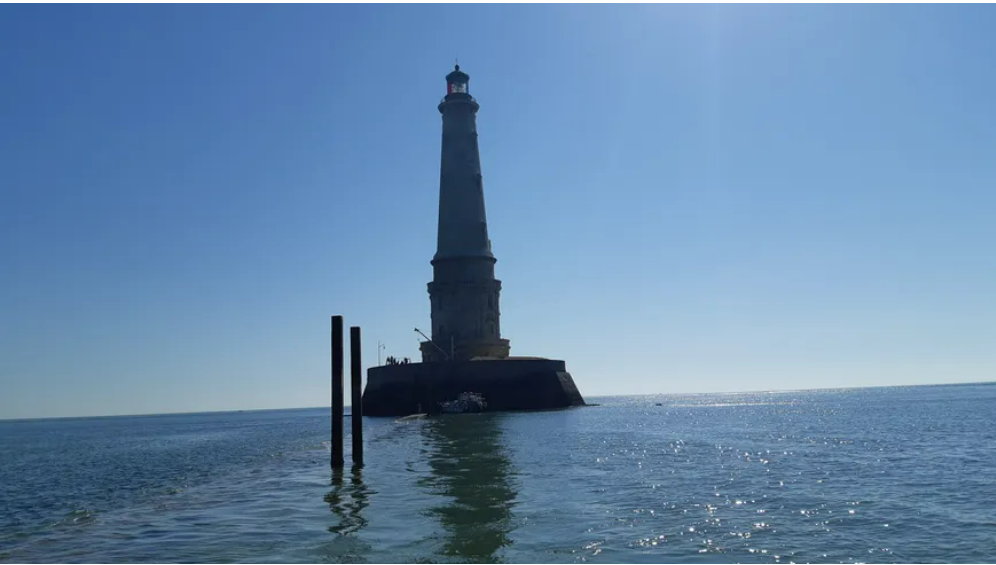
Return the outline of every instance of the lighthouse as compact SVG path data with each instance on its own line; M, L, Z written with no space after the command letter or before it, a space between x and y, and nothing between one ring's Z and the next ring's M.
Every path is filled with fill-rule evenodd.
M495 259L488 232L476 120L479 105L469 91L470 77L457 66L446 77L446 94L438 106L442 119L442 130L437 243L436 252L432 260L433 280L428 285L431 309L431 341L421 343L422 361L467 360L478 358L502 359L508 357L510 349L509 340L500 338L500 301L501 281L495 278Z
M479 105L469 91L470 76L457 67L446 76L446 93L438 107L442 120L442 134L436 251L431 260L433 276L428 285L431 320L431 337L419 344L423 362L381 365L369 368L362 400L364 416L393 417L425 412L434 413L466 393L474 393L485 399L487 411L543 410L583 406L585 402L563 360L532 356L511 357L509 340L502 338L499 324L501 281L495 278L496 261L488 231L476 120Z

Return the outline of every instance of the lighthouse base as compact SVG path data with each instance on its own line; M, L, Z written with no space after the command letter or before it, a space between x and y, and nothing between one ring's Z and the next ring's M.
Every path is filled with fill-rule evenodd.
M487 403L486 411L519 411L557 409L585 405L584 400L562 360L508 358L504 359L447 362L429 362L381 366L368 369L366 389L363 394L363 412L365 416L380 417L394 417L412 414L437 412L439 403L456 399L461 393L469 392L481 394Z

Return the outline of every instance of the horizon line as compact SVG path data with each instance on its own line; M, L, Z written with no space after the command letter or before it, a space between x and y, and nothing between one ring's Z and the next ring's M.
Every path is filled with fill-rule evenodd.
M963 386L996 385L996 380L986 381L943 383L880 385L874 385L843 387L824 387L793 389L774 389L704 392L661 393L620 394L591 396L591 398L615 398L637 396L684 396L703 395L754 394L764 394L802 392L822 392L887 388L914 387ZM0 423L33 422L32 421L114 418L175 416L196 415L303 410L332 409L328 406L309 406L270 408L235 409L135 414L115 414L84 416L47 416L16 418L0 418ZM350 409L352 404L343 406Z

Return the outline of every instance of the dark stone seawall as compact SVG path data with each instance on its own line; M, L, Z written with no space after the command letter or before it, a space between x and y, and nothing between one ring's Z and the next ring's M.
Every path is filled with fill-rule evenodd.
M581 406L585 403L563 361L559 360L505 360L416 363L368 368L367 385L363 395L363 412L365 416L380 417L393 417L433 411L439 402L455 399L462 392L472 392L482 394L487 402L487 411L541 410Z

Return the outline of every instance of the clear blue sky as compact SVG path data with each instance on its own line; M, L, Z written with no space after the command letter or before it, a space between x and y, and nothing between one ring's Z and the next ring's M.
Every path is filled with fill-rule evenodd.
M443 79L457 56L481 105L478 121L491 237L502 284L502 329L515 354L564 358L584 395L727 391L983 381L996 379L996 8L982 5L367 6L5 5L0 17L0 418L244 409L329 405L329 315L363 327L365 366L376 361L378 339L396 356L417 357L415 326L429 328L428 283L435 244Z

